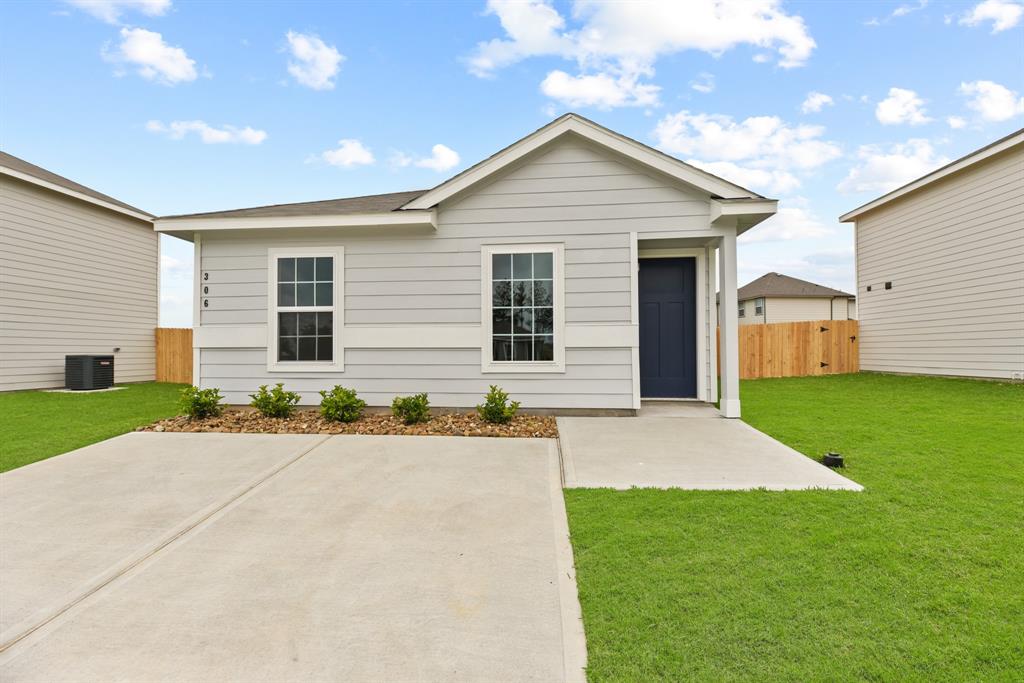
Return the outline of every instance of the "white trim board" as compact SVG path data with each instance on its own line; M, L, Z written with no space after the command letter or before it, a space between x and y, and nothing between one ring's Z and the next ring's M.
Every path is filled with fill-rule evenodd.
M970 167L991 157L1024 143L1024 128L1014 133L977 150L934 171L844 214L839 217L839 222L849 222L854 221L863 214L878 208L941 179Z
M267 250L267 333L266 337L267 357L267 371L272 372L344 372L344 246L334 247L302 247L272 248ZM277 259L293 257L333 257L333 287L331 311L333 316L332 339L332 361L278 361L278 341L277 326L279 309L277 305L278 274ZM313 307L285 308L286 312L292 310L300 313Z
M377 213L326 215L313 215L266 217L159 218L154 221L154 229L159 232L208 231L258 229L325 228L367 227L423 227L433 229L437 228L436 213L433 209L424 211L396 211Z
M707 253L705 247L695 248L645 249L638 250L637 271L640 259L673 258L693 258L695 262L696 330L696 357L697 379L696 400L709 401L711 395L707 370L709 356L708 315L707 316L708 290L706 277L707 271ZM638 359L635 371L639 379L639 364ZM639 350L639 333L636 346ZM639 293L637 285L637 297Z
M442 349L465 348L480 349L482 330L481 325L450 325L372 326L350 324L344 327L346 349ZM565 329L566 348L635 348L638 344L638 327L634 324L566 324ZM254 348L265 349L268 344L268 325L208 325L194 327L194 346L196 350L203 348Z
M486 244L481 245L481 330L480 335L481 373L565 373L566 332L564 290L564 242L542 243ZM550 253L552 257L553 359L549 361L493 361L492 323L492 255L497 254L519 254L524 253Z
M601 126L576 114L568 113L514 143L487 159L446 181L404 205L402 210L431 208L491 176L552 141L568 133L573 133L714 196L762 199L759 195Z
M48 181L39 178L8 167L0 165L0 173L37 186L107 209L149 223L153 223L154 217L148 214L132 210Z

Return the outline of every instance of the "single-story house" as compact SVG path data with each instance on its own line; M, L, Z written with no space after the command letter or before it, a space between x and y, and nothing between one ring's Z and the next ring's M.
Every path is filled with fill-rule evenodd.
M159 281L159 235L154 232L151 214L9 154L0 151L0 391L64 387L64 357L69 354L114 355L115 382L153 381L155 374L155 328L158 323Z
M823 320L856 320L856 299L855 295L797 278L772 272L758 278L738 289L738 316L740 325Z
M434 406L473 407L492 383L502 387L529 409L633 411L648 397L717 400L715 327L722 328L721 408L728 417L740 415L736 302L736 237L776 212L777 203L571 113L565 115L430 190L161 217L155 230L195 242L194 378L200 386L220 388L230 403L245 403L259 384L282 382L310 405L319 401L318 391L338 383L357 390L371 405L389 405L394 395L428 392ZM727 306L720 322L714 306L716 278Z
M840 220L855 225L857 292L860 323L860 365L863 370L1024 380L1024 128L841 216Z

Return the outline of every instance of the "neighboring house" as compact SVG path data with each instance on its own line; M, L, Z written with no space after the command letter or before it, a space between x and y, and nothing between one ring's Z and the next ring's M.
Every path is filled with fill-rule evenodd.
M860 321L860 366L864 370L993 378L1024 378L1024 128L840 217L841 222L855 222L858 304Z
M777 273L769 273L738 289L738 316L740 325L806 321L856 319L856 295Z
M569 113L430 190L157 218L156 229L195 242L196 282L194 377L201 386L219 387L231 403L244 403L259 384L282 382L307 404L319 402L318 391L338 383L357 390L372 405L389 405L394 395L428 391L434 406L468 407L479 403L489 384L500 385L528 408L634 410L643 396L717 400L714 286L717 277L725 301L733 301L722 318L722 409L729 416L739 416L736 298L736 236L776 212L777 203Z
M94 354L115 355L115 382L152 381L155 375L154 329L158 322L159 239L153 228L152 215L6 153L0 152L0 391L64 386L64 357L68 354Z

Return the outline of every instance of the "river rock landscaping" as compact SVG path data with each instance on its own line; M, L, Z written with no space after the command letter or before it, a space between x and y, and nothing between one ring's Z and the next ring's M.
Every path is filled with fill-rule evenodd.
M475 413L449 413L433 415L425 422L407 425L393 415L377 414L365 414L357 420L349 423L329 421L313 410L300 410L285 418L267 417L252 409L229 409L219 416L196 419L181 416L165 419L140 427L135 431L164 432L277 433L282 434L349 434L372 435L421 435L488 437L557 438L556 418L550 416L516 415L507 424L487 423Z

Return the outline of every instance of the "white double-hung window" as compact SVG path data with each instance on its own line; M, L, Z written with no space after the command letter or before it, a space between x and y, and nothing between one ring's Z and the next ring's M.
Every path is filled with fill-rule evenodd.
M482 251L482 371L487 372L563 372L565 352L563 244L522 244L518 245L485 245Z
M268 254L268 369L274 371L343 371L342 345L343 309L343 247L311 247L291 249L271 249Z

